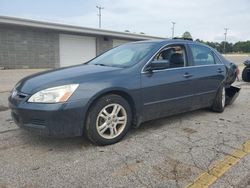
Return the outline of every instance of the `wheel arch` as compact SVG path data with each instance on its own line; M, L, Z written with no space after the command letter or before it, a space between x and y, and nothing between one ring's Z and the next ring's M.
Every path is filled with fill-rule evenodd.
M137 110L135 102L135 100L129 93L129 92L123 89L119 88L112 88L114 89L105 90L93 96L89 101L87 105L86 116L84 124L86 124L87 119L88 115L89 112L91 108L95 103L97 100L104 96L113 94L118 95L125 99L128 103L131 109L132 114L132 124L136 124L136 116Z

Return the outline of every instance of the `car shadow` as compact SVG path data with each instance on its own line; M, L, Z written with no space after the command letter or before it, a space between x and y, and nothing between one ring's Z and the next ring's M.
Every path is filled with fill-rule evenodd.
M182 113L175 115L170 116L161 118L154 120L149 121L142 123L139 127L134 129L135 130L130 131L130 135L134 136L143 132L151 131L161 129L166 127L166 129L170 127L172 125L176 125L177 123L186 119L191 119L196 116L199 116L203 114L210 113L214 113L206 109L200 109L194 111Z
M22 130L22 134L23 134L22 138L22 142L29 146L30 147L32 147L37 148L37 147L46 149L49 151L72 151L82 149L86 149L93 146L93 145L85 136L68 138L59 138L47 137L36 135L33 134L24 130Z

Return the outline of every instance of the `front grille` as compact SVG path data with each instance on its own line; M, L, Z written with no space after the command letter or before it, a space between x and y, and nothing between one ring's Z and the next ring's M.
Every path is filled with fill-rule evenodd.
M13 90L11 96L11 98L16 100L19 101L25 99L27 96L28 98L28 95L23 93L16 90Z
M28 122L31 124L40 125L45 125L45 120L41 119L32 119Z
M20 100L21 100L27 97L29 95L19 92L18 91L15 97L16 98Z
M17 93L17 97L21 99L25 98L26 96L27 98L27 95L22 93Z

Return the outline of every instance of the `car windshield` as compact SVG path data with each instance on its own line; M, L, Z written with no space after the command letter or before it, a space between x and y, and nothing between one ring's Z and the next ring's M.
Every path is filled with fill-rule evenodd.
M99 56L89 62L88 64L91 64L103 66L109 66L125 68L126 67L130 67L136 64L148 55L149 53L153 48L155 44L156 43L150 42L144 42L142 43L131 43L119 46L119 47L114 48Z

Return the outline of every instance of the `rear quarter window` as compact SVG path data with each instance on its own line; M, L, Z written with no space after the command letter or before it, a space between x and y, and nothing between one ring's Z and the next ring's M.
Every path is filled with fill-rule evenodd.
M222 64L221 60L219 58L216 53L212 53L214 54L215 63L218 64Z

